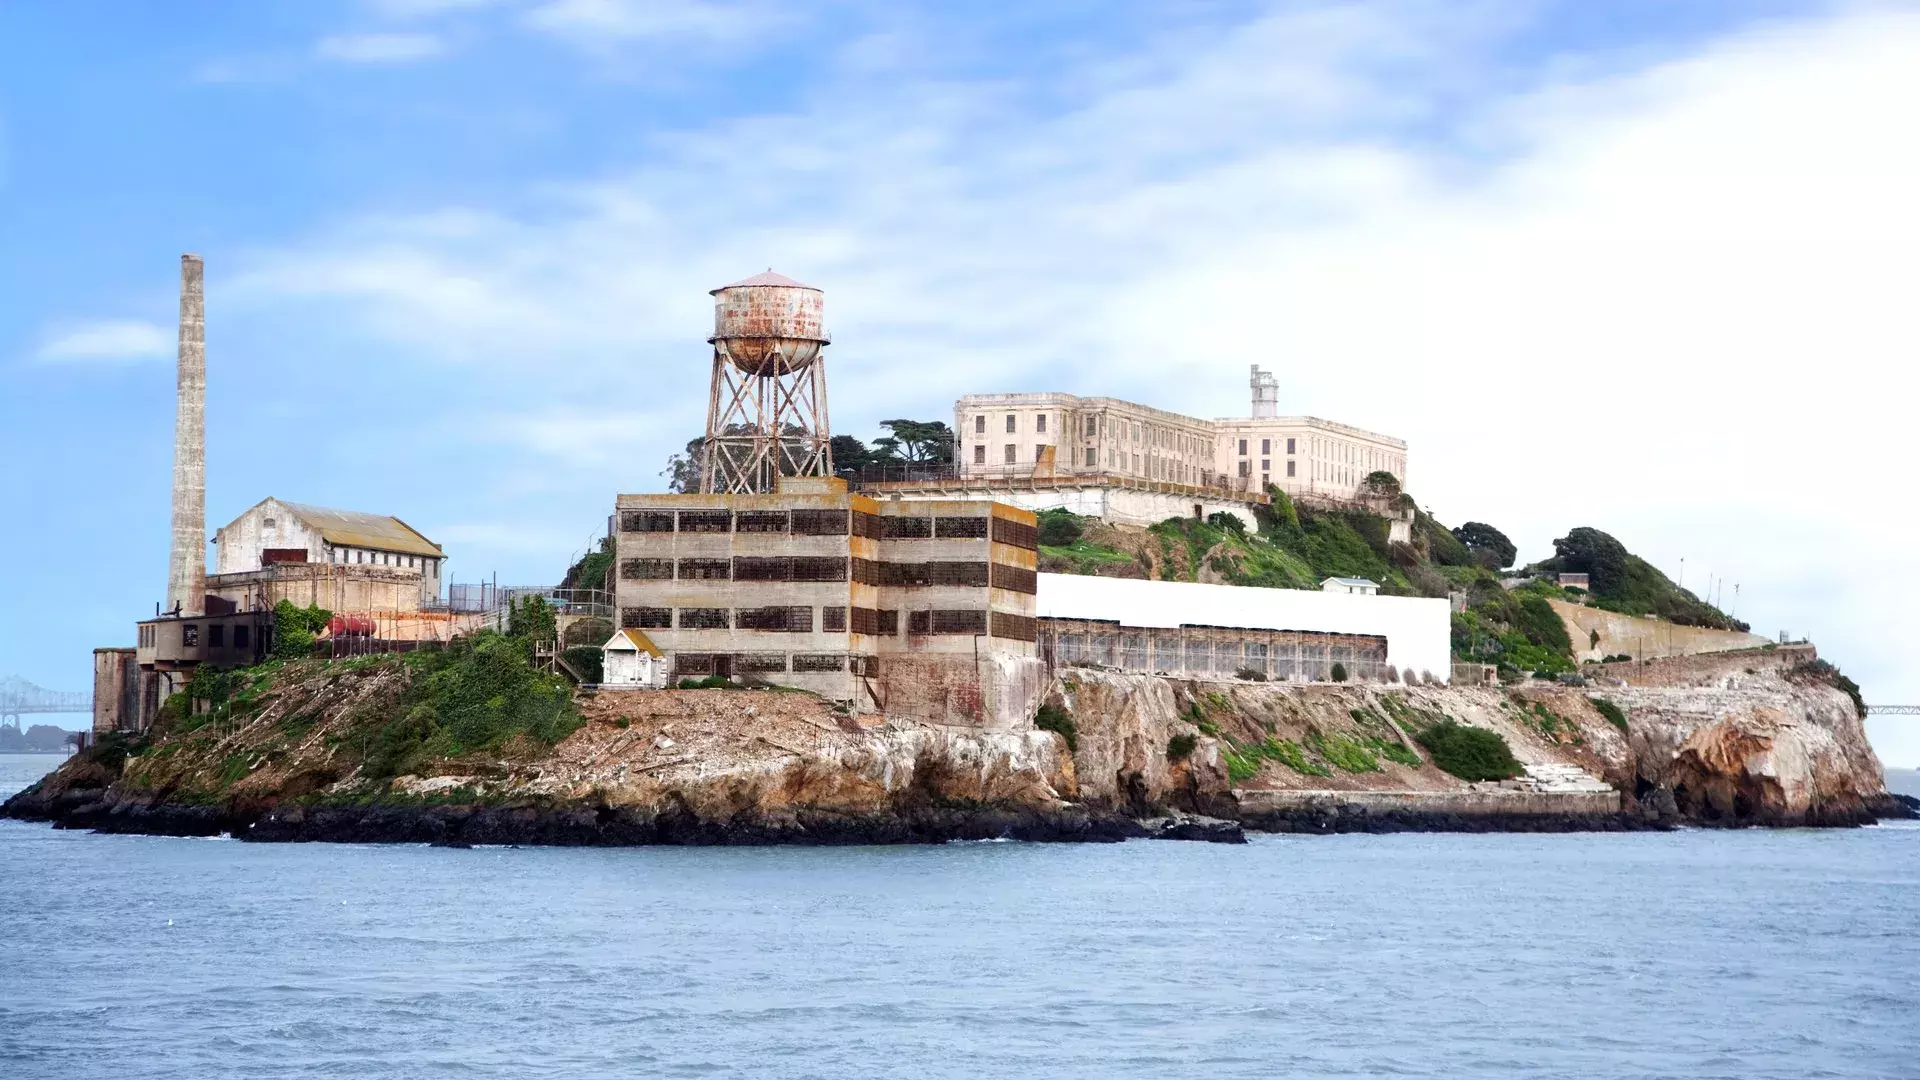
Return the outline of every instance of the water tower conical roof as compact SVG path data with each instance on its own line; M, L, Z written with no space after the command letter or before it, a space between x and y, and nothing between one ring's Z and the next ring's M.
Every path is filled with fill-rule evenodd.
M769 269L764 272L710 291L715 294L726 289L749 287L775 287L807 289L818 292L814 287L805 285Z

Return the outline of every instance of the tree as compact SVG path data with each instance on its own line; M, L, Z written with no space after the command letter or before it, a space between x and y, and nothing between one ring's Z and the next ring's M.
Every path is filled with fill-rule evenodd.
M1364 494L1381 497L1398 497L1402 492L1400 480L1389 471L1377 470L1367 474L1362 483Z
M1626 593L1633 558L1621 542L1602 531L1589 527L1571 529L1568 535L1553 541L1555 549L1554 568L1561 572L1585 573L1589 575L1592 595L1608 599L1622 598Z
M848 435L835 435L830 438L830 449L836 474L845 475L857 474L861 469L874 463L874 455L868 446L858 438Z
M535 644L551 642L556 638L556 614L552 606L542 596L523 596L509 608L508 637L522 640L529 657Z
M1227 511L1217 511L1207 516L1206 521L1208 525L1221 530L1237 533L1244 533L1245 527L1243 520L1237 515Z
M944 422L895 419L881 422L880 426L890 433L873 441L875 463L948 464L952 463L954 438L951 430Z
M1495 527L1481 522L1468 522L1452 530L1453 535L1465 546L1479 564L1491 570L1500 570L1512 566L1517 555L1517 548L1508 537Z
M705 446L705 435L689 440L683 452L672 454L660 475L668 480L667 489L673 493L694 493L700 490Z
M1082 538L1083 524L1079 517L1062 508L1041 511L1038 515L1038 542L1046 546L1061 547L1070 546Z

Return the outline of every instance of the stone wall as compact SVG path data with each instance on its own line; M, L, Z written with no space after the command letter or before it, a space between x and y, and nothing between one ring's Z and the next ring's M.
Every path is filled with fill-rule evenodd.
M1560 600L1548 600L1566 626L1577 662L1598 661L1609 655L1627 654L1638 659L1689 655L1759 647L1768 643L1768 638L1750 633L1684 626L1653 618L1630 616ZM1591 634L1597 631L1597 643Z

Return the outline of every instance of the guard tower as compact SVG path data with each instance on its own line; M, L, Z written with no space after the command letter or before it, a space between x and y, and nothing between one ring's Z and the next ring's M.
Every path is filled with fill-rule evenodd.
M1251 374L1252 407L1251 416L1256 419L1265 418L1274 418L1278 416L1278 388L1276 374L1269 372L1263 372L1258 365L1252 365Z
M709 411L701 469L702 493L743 494L774 492L778 476L832 476L823 348L830 342L823 328L823 293L770 270L713 291L715 305L714 352Z

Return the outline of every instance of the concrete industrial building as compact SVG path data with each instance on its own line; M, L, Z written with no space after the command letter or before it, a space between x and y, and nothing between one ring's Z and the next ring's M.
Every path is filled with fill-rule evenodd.
M941 723L1013 728L1030 718L1043 688L1034 615L1037 524L1032 513L993 503L881 500L848 492L844 481L832 478L787 478L769 495L684 494L622 495L616 499L616 602L620 628L640 630L666 655L673 679L714 675L749 678L807 689L865 712L883 712Z
M1407 447L1403 440L1315 417L1273 415L1277 391L1272 375L1253 366L1251 417L1203 420L1114 398L1053 393L966 395L955 403L956 471L965 480L1021 479L1029 477L1118 479L1206 488L1222 493L1259 496L1270 483L1294 497L1359 498L1361 484L1372 471L1387 471L1407 485Z

